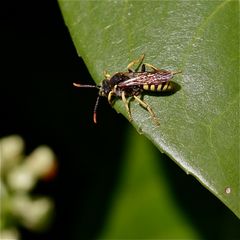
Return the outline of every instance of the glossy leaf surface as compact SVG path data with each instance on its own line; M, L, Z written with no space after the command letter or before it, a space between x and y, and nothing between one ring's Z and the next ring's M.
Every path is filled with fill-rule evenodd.
M162 69L183 70L182 74L175 77L174 81L180 85L181 89L171 96L153 96L145 95L144 100L150 104L160 121L160 126L156 126L151 120L148 112L133 101L131 107L133 118L133 124L139 132L147 136L161 151L165 153L189 174L193 175L208 189L233 211L238 217L240 216L239 155L239 34L238 12L239 6L238 1L97 1L60 1L60 6L65 20L79 55L83 58L94 80L98 83L103 79L103 71L107 70L111 73L118 71L125 71L127 65L130 61L139 57L143 53L147 54L145 61ZM124 106L121 101L117 101L115 105L116 110L127 116ZM79 79L83 84L85 79Z

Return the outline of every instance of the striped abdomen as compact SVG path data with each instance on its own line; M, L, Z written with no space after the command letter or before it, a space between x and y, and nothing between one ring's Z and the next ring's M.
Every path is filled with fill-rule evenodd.
M146 84L142 85L143 90L147 91L158 92L163 92L172 91L173 89L173 85L171 81L167 81L169 82L165 82L157 84Z

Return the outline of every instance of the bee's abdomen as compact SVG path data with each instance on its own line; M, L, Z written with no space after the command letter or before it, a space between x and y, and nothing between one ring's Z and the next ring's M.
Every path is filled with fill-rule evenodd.
M147 91L158 92L164 92L171 91L173 88L173 86L171 82L169 81L170 82L166 82L158 84L146 84L142 85L143 90Z

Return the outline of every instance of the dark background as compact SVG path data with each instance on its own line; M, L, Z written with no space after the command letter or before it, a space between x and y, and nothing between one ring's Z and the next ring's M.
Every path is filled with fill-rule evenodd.
M53 226L47 234L39 234L29 233L26 229L22 229L24 239L77 239L73 236L80 236L84 239L95 237L101 227L111 190L117 178L121 155L122 137L127 122L119 115L115 113L104 100L100 104L98 114L98 126L93 125L92 115L97 93L95 89L75 89L71 83L78 81L89 84L94 84L81 58L77 54L61 15L60 10L56 1L43 1L21 2L5 1L1 8L1 56L2 60L1 75L1 124L0 129L1 137L12 134L20 134L25 141L27 154L41 144L48 144L57 155L59 166L57 179L50 183L39 183L35 193L49 195L54 198L56 205L56 214Z
M22 236L24 240L77 239L95 239L104 223L104 218L110 205L111 195L116 184L121 170L121 154L124 148L124 137L128 124L126 120L109 107L104 99L100 104L98 115L98 126L94 125L92 121L92 114L97 94L94 89L74 89L72 83L77 81L89 84L94 84L82 60L78 57L75 49L61 15L60 10L56 1L19 2L15 1L4 1L1 6L1 114L0 137L12 134L20 134L26 142L26 155L41 144L46 144L52 148L57 155L59 166L57 178L50 183L39 183L34 194L43 194L51 196L54 200L56 205L55 217L51 228L45 233L32 233L21 227ZM239 221L223 204L204 188L193 178L188 176L168 158L164 162L176 198L186 215L191 218L193 222L206 239L232 239L237 239L240 235L236 230L239 226Z

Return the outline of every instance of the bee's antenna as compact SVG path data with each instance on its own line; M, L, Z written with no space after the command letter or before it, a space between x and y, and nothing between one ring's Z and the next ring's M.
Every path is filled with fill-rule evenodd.
M100 96L98 96L96 100L96 101L93 114L93 120L96 125L97 123L97 109L99 102Z
M97 122L97 109L99 101L100 96L98 96L95 104L93 115L93 120L96 125ZM73 83L73 86L81 88L95 88L100 89L100 86L94 85L84 85L76 83Z
M73 83L73 86L83 88L99 88L99 86L95 85L84 85L76 83Z

